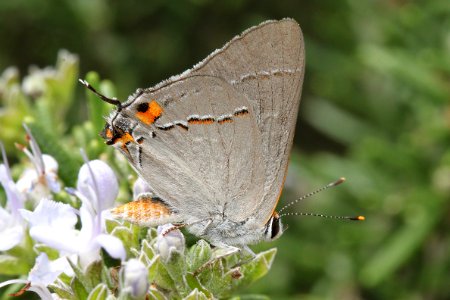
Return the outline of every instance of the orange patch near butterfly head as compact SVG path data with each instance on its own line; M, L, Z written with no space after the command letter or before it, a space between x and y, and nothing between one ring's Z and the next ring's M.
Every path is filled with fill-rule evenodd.
M132 135L129 132L125 131L118 127L112 128L111 125L107 124L103 130L100 134L106 141L106 144L110 145L114 145L118 143L120 143L121 148L124 152L129 153L129 151L127 147L130 143L134 143L136 142Z
M107 144L110 144L107 142L110 142L113 138L114 137L113 130L111 128L110 124L106 123L104 129L100 132L100 136L104 139L106 140Z
M130 142L135 142L135 141L131 134L127 132L126 132L121 135L115 138L114 140L114 144L118 142L121 142L123 146L124 145L128 144Z
M109 139L112 139L113 135L112 130L110 128L106 128L105 131L105 137Z
M137 107L137 111L136 116L141 122L148 125L154 123L162 114L163 110L161 106L154 100L151 100L153 101L140 103Z
M143 197L139 199L115 208L111 210L112 215L116 218L121 219L140 225L156 225L161 224L170 218L173 214L172 210L162 201L157 198Z
M127 147L129 143L134 142L136 142L135 141L131 134L127 132L126 132L119 137L118 137L113 140L114 144L120 141L122 150L129 154L129 151Z

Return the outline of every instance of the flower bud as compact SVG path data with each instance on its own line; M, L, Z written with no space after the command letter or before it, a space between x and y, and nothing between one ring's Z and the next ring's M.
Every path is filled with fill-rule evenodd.
M158 226L157 231L158 234L157 239L156 247L158 252L165 261L169 260L171 255L171 251L177 251L183 253L185 249L185 239L182 233L179 229L173 229L174 225L169 223L161 226Z
M138 177L133 186L133 198L134 200L138 199L139 195L144 194L149 194L150 197L154 196L153 191L153 190L148 183L143 180L142 178Z
M145 299L145 297L149 288L148 271L144 264L140 261L136 259L130 259L125 265L122 274L123 286L122 290L127 293L134 299Z

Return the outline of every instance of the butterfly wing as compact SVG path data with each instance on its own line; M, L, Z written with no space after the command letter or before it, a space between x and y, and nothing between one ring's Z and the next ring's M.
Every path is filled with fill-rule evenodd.
M212 54L186 74L206 74L221 77L229 83L238 91L246 96L254 112L256 120L262 139L260 146L264 159L265 172L264 195L252 211L242 211L239 206L235 206L235 212L243 218L243 214L254 215L265 223L269 218L277 204L287 170L289 154L292 146L304 73L305 62L303 37L300 27L294 20L284 19L280 21L269 21L249 29Z
M269 219L278 201L287 169L289 152L292 146L304 72L304 45L301 31L295 20L286 19L279 21L269 21L249 29L206 58L192 69L171 78L146 91L139 97L132 96L124 105L129 107L121 116L135 117L137 104L154 98L159 101L165 112L157 122L162 125L172 126L178 130L166 129L167 136L152 124L144 128L142 135L149 136L149 131L157 133L156 138L143 141L141 147L129 150L120 149L132 159L132 163L143 178L151 184L157 194L171 204L199 216L208 214L204 201L208 201L209 213L223 209L225 203L229 203L228 214L239 221L251 216L262 224ZM194 130L189 129L189 137L181 130L188 117L194 115L212 115L216 117L233 114L235 109L248 104L250 118L239 118L230 128L220 127L218 123L208 128L202 125ZM215 88L221 89L233 97L218 94L214 98ZM187 87L191 92L179 93ZM212 77L223 81L210 82ZM224 106L223 111L213 105Z
M148 90L127 104L116 119L115 124L127 123L126 128L132 128L133 141L127 144L125 149L121 143L118 148L126 155L142 178L150 183L155 193L179 213L201 219L207 218L214 214L222 214L231 219L235 217L228 211L233 207L226 204L234 201L238 202L243 210L252 210L255 200L262 197L264 181L264 166L260 147L261 137L253 113L246 96L241 94L223 79L212 76L190 76L169 83L157 89Z

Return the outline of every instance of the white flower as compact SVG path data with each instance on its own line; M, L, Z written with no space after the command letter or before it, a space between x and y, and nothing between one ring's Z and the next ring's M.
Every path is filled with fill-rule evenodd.
M51 156L46 154L42 154L40 149L29 128L24 123L24 127L27 133L27 137L29 141L31 152L25 146L18 146L29 158L32 163L34 168L29 168L24 171L17 183L18 190L28 195L34 200L38 201L43 197L48 196L50 191L56 193L60 192L60 185L57 179L58 165L57 161Z
M5 191L7 199L6 208L7 209L0 207L0 251L6 251L18 245L23 240L25 225L20 215L18 210L23 207L24 199L23 195L18 190L12 178L3 145L0 142L0 146L3 157L4 164L0 164L0 183L3 187Z
M133 299L143 299L147 293L149 286L148 275L148 271L144 264L140 261L136 259L130 259L122 270L122 279L123 291L130 294Z
M83 197L87 198L92 205L92 208L96 210L96 212L100 212L109 208L113 207L116 198L118 194L118 184L117 179L112 169L104 162L100 160L93 160L88 163L83 165L79 171L77 185L77 189Z
M30 271L28 276L28 280L32 286L35 285L47 286L53 283L62 272L71 272L71 267L66 258L65 257L57 259L54 261L50 261L46 253L40 253L36 260L34 267Z
M161 257L167 261L170 257L172 251L177 251L183 253L185 249L185 239L182 233L179 229L173 229L174 225L169 223L164 225L158 226L157 231L158 234L156 247Z
M0 206L0 251L6 251L11 249L17 245L22 241L24 234L24 227L23 223L16 217L15 217L7 211Z
M45 253L41 253L36 259L35 265L30 271L27 280L22 279L18 279L10 280L0 283L0 288L5 286L11 284L21 283L26 285L24 290L29 290L34 292L39 295L40 298L44 300L54 300L53 296L50 292L47 287L49 284L53 283L62 272L69 271L71 268L66 259L67 258L61 258L54 261L50 261Z
M46 199L42 199L36 207L33 212L24 209L20 211L23 217L29 224L31 237L35 238L35 237L39 238L41 232L45 232L51 233L49 238L53 238L56 236L60 235L64 236L68 232L73 230L77 222L77 210L70 205Z
M60 251L62 255L78 255L81 266L85 267L94 261L100 259L99 251L101 247L114 258L125 260L126 253L122 243L118 238L104 233L104 226L102 216L102 210L109 210L112 206L118 191L117 181L113 172L106 164L100 161L91 161L80 169L77 185L81 190L70 190L73 194L80 198L82 204L79 211L66 204L58 203L44 198L33 212L22 210L22 215L30 224L30 236L36 240ZM78 214L81 221L81 230L75 229Z

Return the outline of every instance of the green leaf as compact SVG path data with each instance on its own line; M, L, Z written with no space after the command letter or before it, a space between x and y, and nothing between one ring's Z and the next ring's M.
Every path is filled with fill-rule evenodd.
M118 270L121 270L118 268L110 268L110 269L105 266L104 266L101 273L101 282L107 285L107 286L110 290L114 290L117 288L117 284Z
M152 241L157 238L158 235L157 230L156 228L152 227L147 230L147 239L150 241Z
M106 232L109 233L110 233L114 230L113 229L119 226L123 226L119 220L111 219L105 219Z
M59 258L59 252L56 250L46 245L42 244L36 244L35 243L34 248L38 253L46 253L49 259L52 260Z
M178 291L182 293L186 292L187 285L185 279L186 269L186 260L185 255L171 248L169 260L166 262L162 260L168 273L173 280L175 284Z
M165 266L161 261L161 257L158 255L156 256L155 256L148 270L149 278L150 282L151 282L155 283L158 287L171 291L175 290L175 283L174 283Z
M12 256L7 254L1 254L0 257L0 274L7 275L18 275L27 274L30 268L26 261L25 261L19 257Z
M75 295L76 299L87 299L88 295L88 292L84 286L81 282L78 277L74 277L71 284L71 287Z
M196 289L195 289L187 296L182 299L185 300L208 300L208 297L200 291Z
M49 285L48 287L62 299L75 300L77 300L70 286L66 285L66 284L59 280L58 280L54 282L55 283Z
M139 238L138 234L135 230L128 228L124 226L117 226L112 230L111 235L112 235L118 238L122 241L125 248L127 252L127 256L130 257L132 253L131 253L130 249L133 248L139 248Z
M190 248L186 258L187 260L188 269L191 273L195 271L211 259L212 255L212 251L210 246L207 242L203 240L199 240L197 243Z
M247 295L243 295L230 298L229 300L270 300L270 297L263 295L254 294L251 294Z
M161 292L155 289L150 288L148 295L149 299L154 300L167 300L168 298Z
M144 239L142 242L141 252L146 254L147 258L151 260L152 259L153 259L156 254L155 253L155 252L148 241L149 240Z
M203 267L201 271L197 276L201 284L215 296L218 294L222 295L225 288L228 292L228 285L222 279L225 271L222 258L216 259L211 260L204 269Z
M100 283L89 293L88 300L106 300L110 293L107 286L105 284L101 283Z
M249 262L244 264L240 267L240 271L242 275L239 279L232 280L234 287L240 287L248 285L252 283L267 274L270 269L275 257L277 250L275 247L266 251L260 253L256 255L254 259ZM226 276L230 276L233 274L229 274Z
M102 271L104 266L102 261L95 261L88 265L86 269L85 274L86 279L88 283L88 286L86 286L87 290L90 291L102 281L101 278Z
M185 277L186 282L190 290L192 290L197 289L203 293L209 298L213 298L213 296L200 282L196 276L195 276L191 273L187 273Z
M75 276L72 280L71 284L73 289L73 287L74 283L78 289L78 285L81 285L86 293L91 290L95 286L92 282L91 278L87 278L82 269L79 267L69 259L68 260L68 261L71 266L73 271L74 271ZM75 278L77 282L75 284L74 282Z

